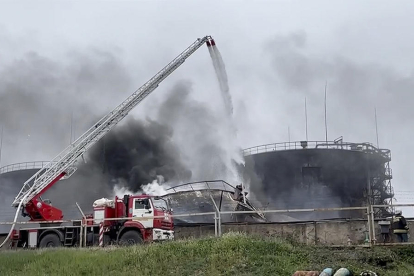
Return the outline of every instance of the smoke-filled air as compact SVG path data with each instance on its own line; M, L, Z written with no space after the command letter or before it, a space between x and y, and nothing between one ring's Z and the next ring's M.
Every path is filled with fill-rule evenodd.
M223 116L213 113L206 105L191 99L190 94L192 88L189 82L179 82L170 92L167 99L160 105L157 117L153 119L139 120L132 118L127 119L126 123L116 128L110 133L97 145L93 149L88 156L90 162L87 166L101 167L103 175L107 175L108 185L114 186L115 195L126 189L133 192L145 191L154 194L166 194L165 187L191 181L222 179L231 183L240 181L240 177L235 165L241 163L241 148L235 144L236 130L232 124L232 118L233 108L227 76L223 60L216 46L209 48L224 104Z
M141 120L131 117L126 119L125 123L117 127L102 139L88 154L86 164L81 164L80 170L100 173L105 176L107 185L114 188L114 193L120 195L126 190L135 193L144 191L153 194L166 194L166 187L186 182L219 179L231 182L238 180L238 174L234 165L237 159L233 156L240 148L236 149L234 145L230 144L228 122L219 115L214 113L206 105L191 98L192 86L190 82L180 81L172 88L164 102L159 107L156 118Z
M103 196L111 197L127 191L131 193L145 192L155 194L166 194L166 187L191 181L222 179L234 185L241 180L236 166L243 163L241 148L235 143L237 133L232 121L233 106L224 63L216 47L209 47L218 83L217 90L213 84L211 93L220 93L223 100L223 112L212 111L208 105L193 98L191 94L196 93L190 81L178 80L158 107L155 116L140 119L129 116L96 144L77 164L78 170L67 185L62 181L50 190L53 200L63 206L78 202L86 208L96 199ZM113 107L113 103L108 100L112 91L121 91L126 96L130 82L128 74L124 70L122 63L109 53L95 51L82 53L72 53L73 61L57 62L33 53L28 54L18 61L5 68L1 76L0 111L4 113L0 118L0 122L7 130L7 144L13 143L8 137L18 137L14 133L25 129L28 136L18 138L14 142L21 145L15 149L22 152L30 150L33 159L38 151L40 156L45 156L44 148L51 157L57 153ZM109 67L113 71L110 79L98 86L94 85L107 77L102 75ZM86 106L91 99L98 104L92 109ZM18 100L21 111L11 110ZM33 141L41 141L36 148L30 148ZM81 195L72 192L80 189L84 191ZM27 76L24 83L19 81L23 76ZM40 79L47 81L48 85L44 86ZM50 123L56 119L62 124ZM76 122L71 131L71 121ZM19 157L25 154L15 152ZM60 95L54 92L61 89ZM79 97L70 97L74 93ZM23 183L19 180L18 187ZM57 138L61 143L55 143Z
M241 148L264 144L276 142L305 140L305 116L303 108L304 98L307 97L307 113L306 130L309 134L309 140L325 140L324 119L324 84L328 83L327 120L330 140L343 136L345 141L375 141L374 107L378 111L379 147L391 148L393 155L393 182L403 186L411 182L406 154L411 137L409 119L413 112L411 92L413 81L412 72L401 72L392 66L353 58L335 49L319 53L316 35L308 30L287 30L249 39L249 43L240 43L238 36L213 35L224 56L215 45L208 47L211 60L192 60L187 62L136 108L141 115L131 113L92 148L77 162L78 170L68 182L62 181L50 189L50 199L62 206L77 202L87 209L95 199L128 193L146 192L156 194L166 194L169 186L194 181L222 179L233 185L243 182L248 189L250 198L255 197L263 203L261 207L286 208L297 202L304 206L315 205L302 190L293 189L288 177L282 177L286 172L264 160L262 163L242 155ZM4 128L2 165L35 160L49 160L122 101L138 86L169 61L180 50L176 39L173 44L164 46L153 41L149 45L161 45L146 58L140 53L151 46L140 44L140 51L134 51L134 58L117 50L83 50L79 45L61 56L47 55L39 49L18 52L10 59L4 59L0 68L0 126ZM349 200L361 194L357 184L352 195L344 193L341 187L325 189L331 184L320 182L315 194L322 206L356 205ZM19 178L10 196L1 195L7 200L13 199L24 181ZM143 62L135 67L124 61L136 58L143 58ZM205 49L198 52L200 58L207 54ZM399 141L394 141L394 133L399 133ZM191 35L185 34L182 41L189 39ZM289 155L284 164L293 159ZM214 100L208 102L210 94Z

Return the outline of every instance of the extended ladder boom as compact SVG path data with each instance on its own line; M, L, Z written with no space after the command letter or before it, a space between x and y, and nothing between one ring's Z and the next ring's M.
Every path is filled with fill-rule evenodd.
M211 36L206 36L203 38L199 38L166 66L143 85L112 111L104 117L64 150L49 163L25 182L22 188L12 204L16 208L20 203L24 206L34 198L38 197L54 184L62 178L68 178L77 170L74 166L77 159L96 143L119 122L137 105L147 96L169 75L174 71L191 55L206 42L209 47Z

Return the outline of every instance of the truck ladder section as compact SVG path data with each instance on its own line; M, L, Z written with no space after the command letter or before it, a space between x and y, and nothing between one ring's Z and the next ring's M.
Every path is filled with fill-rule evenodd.
M73 228L67 228L64 235L64 246L71 246L73 243L73 241L75 237L75 229Z
M96 143L120 121L137 105L154 90L156 89L161 82L181 65L190 56L205 43L209 44L209 41L212 40L211 36L207 36L198 39L160 71L112 111L104 117L64 150L43 168L26 181L18 194L12 204L13 207L24 206L33 199L40 196L50 187L62 178L68 178L77 170L74 166L77 159Z

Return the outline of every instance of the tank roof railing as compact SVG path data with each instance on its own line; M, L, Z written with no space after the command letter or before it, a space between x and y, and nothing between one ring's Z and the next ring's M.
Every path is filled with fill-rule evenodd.
M15 171L24 170L41 169L51 163L49 162L51 161L29 161L31 162L26 162L16 163L4 166L0 168L0 175L6 173L12 172Z
M338 140L334 141L305 141L285 142L268 144L251 147L243 150L243 155L246 156L262 153L276 151L292 150L309 149L334 149L356 151L360 151L370 153L377 153L381 155L386 159L391 160L391 155L390 150L386 149L380 149L376 147L371 143L366 142L360 143L343 142L342 140Z

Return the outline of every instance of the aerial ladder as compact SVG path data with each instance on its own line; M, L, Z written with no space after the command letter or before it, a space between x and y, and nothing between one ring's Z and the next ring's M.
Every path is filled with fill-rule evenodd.
M50 222L62 220L63 216L62 211L40 197L59 180L69 178L76 170L75 164L79 157L83 157L84 153L94 145L113 128L136 106L153 91L155 90L162 81L179 67L190 56L205 43L209 47L215 44L211 36L206 36L202 38L199 38L155 75L113 110L101 119L65 149L51 161L26 181L18 194L13 201L12 206L17 208L13 226L10 231L9 236L15 226L18 214L21 208L23 216L28 216L31 221L46 221Z

